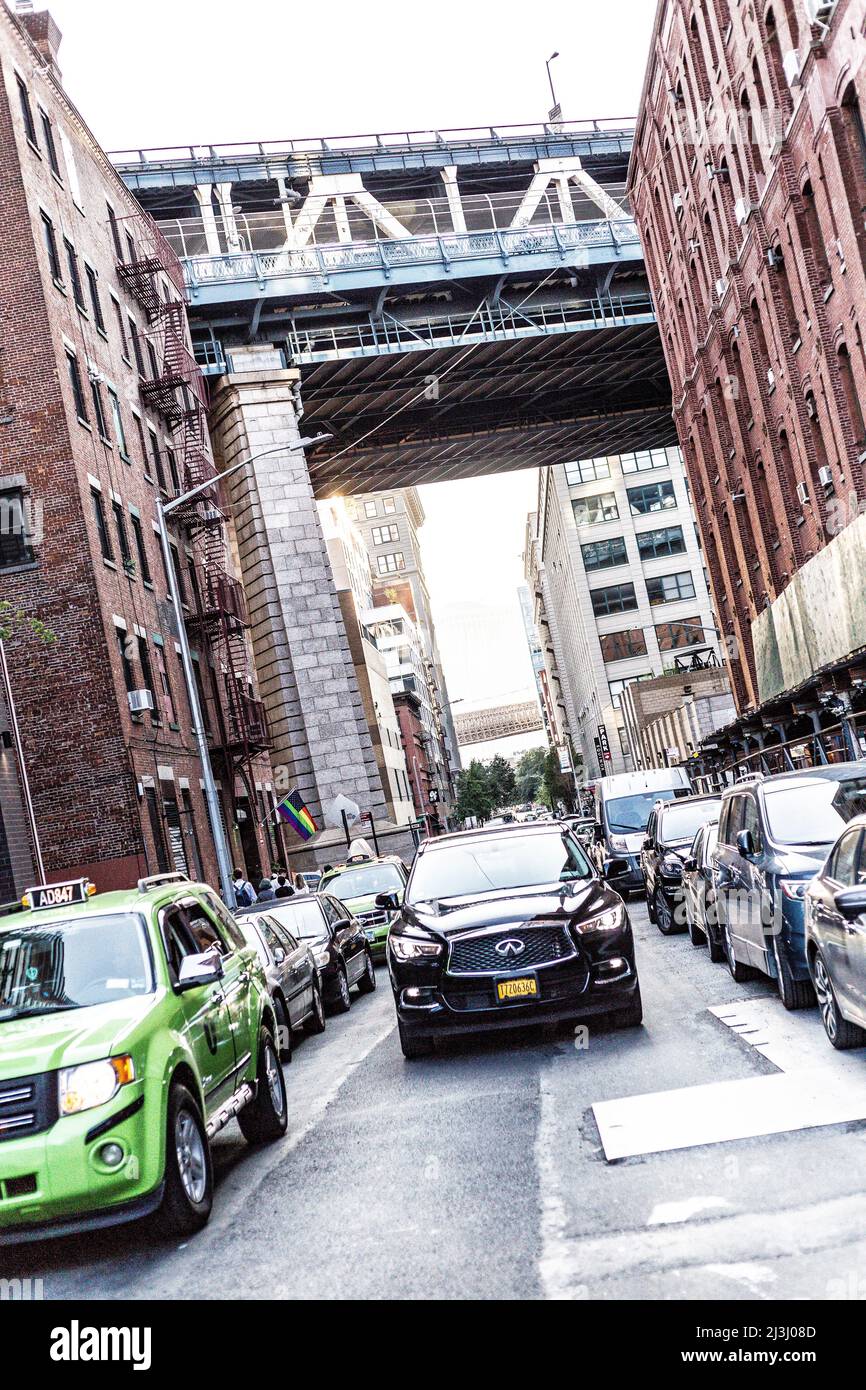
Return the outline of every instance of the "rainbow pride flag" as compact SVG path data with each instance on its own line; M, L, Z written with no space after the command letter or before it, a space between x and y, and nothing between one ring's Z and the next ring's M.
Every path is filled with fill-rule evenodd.
M308 840L318 831L318 827L296 788L291 792L277 805L276 809L281 818L289 824L304 841Z

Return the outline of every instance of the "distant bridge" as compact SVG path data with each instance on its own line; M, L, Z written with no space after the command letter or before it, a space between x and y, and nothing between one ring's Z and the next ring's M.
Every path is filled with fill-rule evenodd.
M519 734L543 730L541 711L536 701L531 701L488 708L455 715L455 726L459 746L463 747L493 741Z

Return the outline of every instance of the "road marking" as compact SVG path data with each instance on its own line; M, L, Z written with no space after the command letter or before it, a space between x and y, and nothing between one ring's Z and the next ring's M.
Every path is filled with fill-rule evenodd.
M786 1011L776 995L740 999L728 1004L711 1006L709 1012L783 1072L791 1072L800 1068L811 1069L832 1064L834 1070L844 1070L855 1074L864 1072L864 1060L855 1053L845 1055L833 1052L815 1010Z
M538 1263L540 1280L545 1298L560 1300L585 1298L587 1293L585 1284L576 1284L572 1277L570 1254L573 1245L567 1236L567 1214L554 1154L555 1143L558 1130L553 1092L547 1080L542 1076L540 1080L540 1107L534 1152L538 1177L541 1206L540 1234L541 1238L541 1252Z
M705 1198L695 1197L673 1202L659 1203L653 1208L648 1221L649 1226L658 1225L675 1224L687 1221L707 1210L732 1206L727 1198L714 1196Z

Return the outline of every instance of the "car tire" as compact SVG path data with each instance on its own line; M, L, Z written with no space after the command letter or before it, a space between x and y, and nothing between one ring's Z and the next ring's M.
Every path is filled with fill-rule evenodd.
M676 925L670 908L663 894L657 888L654 895L653 920L662 934L668 936L676 933L678 929Z
M368 950L366 957L365 971L358 982L359 994L369 994L375 991L377 984L377 980L374 962Z
M277 1031L276 1038L280 1062L286 1064L292 1062L293 1048L292 1028L288 1011L282 997L277 996L274 1000L274 1007Z
M734 983L743 983L753 978L753 968L737 960L734 954L732 941L727 923L722 927L724 956Z
M839 1051L866 1046L866 1030L850 1022L841 1015L829 972L819 951L813 963L813 978L818 1004L826 1034L832 1046Z
M706 934L710 961L717 964L725 961L725 950L717 927L715 930L707 925Z
M163 1200L156 1216L156 1225L163 1234L170 1237L189 1236L202 1229L208 1223L213 1203L213 1173L210 1146L199 1106L186 1086L176 1082L169 1091L166 1127L166 1153Z
M351 996L345 966L341 965L337 973L337 984L331 1004L332 1012L339 1014L347 1013L351 1007Z
M326 1018L322 993L321 984L317 979L313 986L312 1011L307 1021L306 1028L311 1035L322 1034L326 1027Z
M406 1060L414 1060L430 1055L433 1050L432 1040L426 1037L416 1035L398 1020L398 1031L400 1044L403 1055Z
M648 916L650 923L656 924L656 920L654 902L645 887L644 894Z
M640 1026L643 1021L643 1014L641 993L638 983L630 1002L626 1008L616 1011L612 1016L613 1023L619 1028Z
M696 922L691 913L687 911L688 927L688 933L690 941L695 947L707 946L707 937L705 933Z
M288 1124L288 1106L284 1079L272 1034L267 1027L262 1027L260 1035L255 1097L237 1116L244 1138L252 1145L274 1142L285 1134Z
M773 939L773 953L777 973L776 982L780 997L785 1008L791 1012L811 1006L815 1001L815 992L810 980L795 980L791 971L785 950L777 934Z

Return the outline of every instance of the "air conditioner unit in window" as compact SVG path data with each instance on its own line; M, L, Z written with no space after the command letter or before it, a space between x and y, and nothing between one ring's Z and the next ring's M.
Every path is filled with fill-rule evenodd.
M723 276L717 279L715 288L717 296L721 301L728 289L728 281Z
M800 84L801 78L801 68L799 55L797 51L792 50L785 53L783 60L783 67L786 79L790 88Z
M811 24L828 24L836 7L837 0L804 0L804 9Z
M808 487L805 482L798 482L796 489L797 496L801 505L805 505L809 503L809 492Z
M833 477L831 468L825 465L819 468L818 473L818 478L820 485L826 488L833 485Z
M672 202L674 210L677 214L683 210L683 200L682 196L679 192L675 192L672 196Z
M741 226L745 224L754 209L753 204L747 199L739 198L735 204L734 213L737 224Z
M131 713L140 713L154 709L154 704L152 692L148 689L128 691L128 702Z

